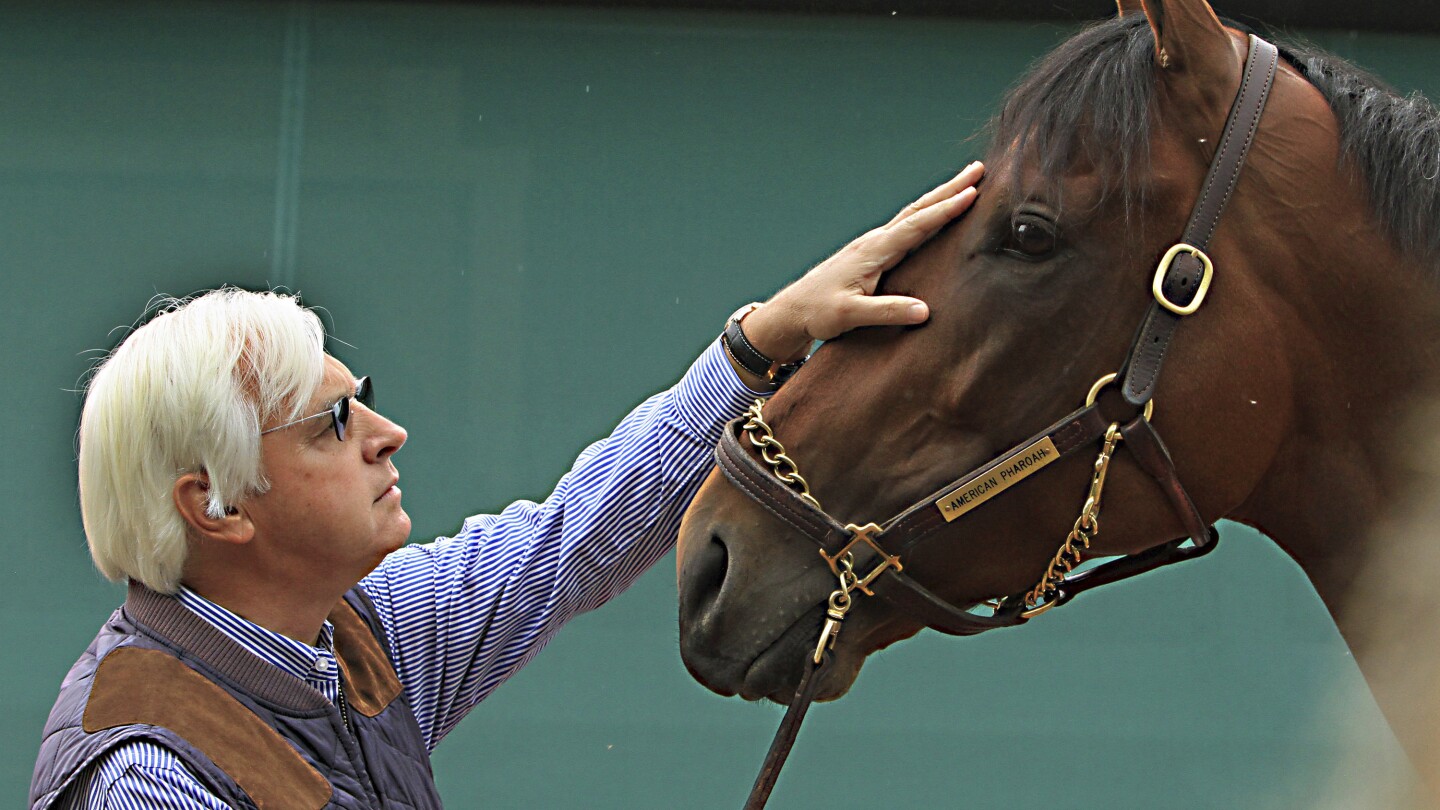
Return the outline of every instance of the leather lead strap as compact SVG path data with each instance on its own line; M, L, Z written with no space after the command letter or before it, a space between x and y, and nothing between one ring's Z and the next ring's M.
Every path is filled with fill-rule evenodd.
M1263 112L1278 64L1278 49L1271 43L1250 35L1250 48L1239 92L1233 105L1219 146L1182 239L1187 244L1205 251L1238 179ZM1153 397L1161 366L1176 328L1183 317L1169 310L1156 301L1151 304L1122 370L1124 398L1133 405L1141 406ZM1176 258L1162 282L1165 295L1179 305L1189 304L1200 287L1204 266L1193 255L1183 254Z
M822 674L826 671L831 660L831 653L825 652L820 666L815 664L813 658L807 655L805 662L805 670L796 692L774 737L745 806L745 810L762 810L765 806L791 750L805 715L814 698L814 692Z

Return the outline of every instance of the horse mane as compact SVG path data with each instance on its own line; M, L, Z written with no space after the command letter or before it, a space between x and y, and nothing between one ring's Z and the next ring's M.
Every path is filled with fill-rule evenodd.
M1307 43L1289 43L1283 51L1288 61L1320 91L1339 121L1343 156L1355 161L1368 183L1372 209L1389 235L1406 252L1433 263L1440 255L1440 140L1440 111L1418 91L1402 96L1378 78L1344 60Z
M1105 187L1104 195L1122 194L1127 221L1137 207L1143 207L1152 131L1154 40L1146 20L1141 15L1128 15L1089 25L1040 59L1014 88L989 126L993 145L1005 144L1038 160L1039 177L1052 180L1060 177L1079 159L1116 180ZM1402 95L1369 73L1309 43L1290 41L1281 44L1282 56L1322 94L1339 122L1342 161L1351 160L1366 181L1371 208L1379 224L1403 252L1431 265L1440 259L1440 113L1420 92Z

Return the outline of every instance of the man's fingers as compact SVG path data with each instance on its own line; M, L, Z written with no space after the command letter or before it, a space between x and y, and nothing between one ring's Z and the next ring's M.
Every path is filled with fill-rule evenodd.
M974 187L967 187L951 198L930 206L890 225L870 231L853 242L848 248L856 252L867 266L867 272L888 270L914 249L932 237L972 205L978 193Z
M897 224L908 217L953 197L963 189L976 184L983 175L984 165L977 161L968 165L954 177L929 192L903 209L887 223L886 227Z
M973 203L978 193L974 186L968 186L951 197L915 213L886 228L883 238L887 248L907 251L923 242L929 236L969 208Z
M850 322L846 325L846 329L864 326L900 325L910 325L924 322L929 316L928 306L918 299L905 296L866 296L855 301L853 306L847 314Z
M965 187L974 185L983 174L984 168L978 161L970 164L954 177L927 193L919 199L902 209L885 227L893 225L914 214L952 197Z
M797 319L798 326L790 331L802 332L811 339L827 340L859 326L910 325L924 322L929 316L928 306L923 301L905 296L873 296L880 275L971 207L977 195L975 185L984 173L984 165L976 162L902 211L894 220L859 237L770 300L766 312L784 313L777 305L781 299L792 297L806 303L794 311L809 313Z

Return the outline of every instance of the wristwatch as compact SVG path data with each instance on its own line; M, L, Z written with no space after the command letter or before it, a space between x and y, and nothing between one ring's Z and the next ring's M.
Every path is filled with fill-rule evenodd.
M721 340L726 352L737 365L770 385L772 390L777 389L797 371L808 357L792 363L781 363L767 356L753 345L745 335L742 326L743 319L762 305L757 302L752 302L736 310L727 321Z

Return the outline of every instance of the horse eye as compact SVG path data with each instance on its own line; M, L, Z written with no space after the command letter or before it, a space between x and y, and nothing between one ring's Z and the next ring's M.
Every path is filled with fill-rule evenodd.
M1032 214L1023 214L1012 219L1009 235L1002 249L1007 253L1017 258L1028 261L1041 260L1055 251L1057 238L1055 227L1052 222Z

